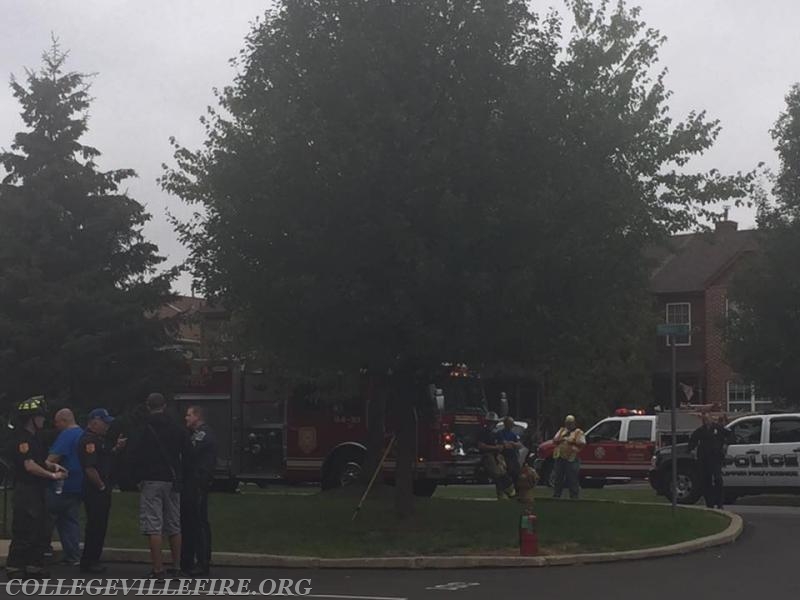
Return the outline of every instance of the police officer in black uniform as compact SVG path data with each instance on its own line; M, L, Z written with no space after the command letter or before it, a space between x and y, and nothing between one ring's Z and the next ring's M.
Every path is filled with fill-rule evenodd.
M211 549L211 533L208 512L208 493L212 483L216 464L217 446L215 436L205 421L205 414L203 408L198 406L191 406L186 410L185 423L190 433L191 449L184 464L185 470L184 487L181 496L181 530L182 534L181 569L184 573L195 576L208 576L210 571Z
M19 404L16 411L16 424L10 454L13 458L15 481L13 501L12 538L6 565L6 572L9 579L31 579L49 577L44 568L44 555L49 543L48 514L46 503L47 481L67 478L67 471L59 465L47 461L47 449L38 436L44 426L46 413L44 396L34 396Z
M731 442L732 433L717 422L713 421L709 414L705 413L701 416L704 424L693 432L689 441L688 448L690 452L697 450L697 457L700 468L702 481L702 488L707 507L714 508L723 508L724 495L722 469L727 447Z
M80 569L82 573L102 574L106 569L100 562L104 545L111 503L111 472L112 454L122 449L125 444L125 438L120 437L114 446L110 447L107 435L110 425L114 420L105 408L96 408L89 413L86 431L78 442L78 454L84 473L83 498L87 516L84 539L84 547L80 563Z

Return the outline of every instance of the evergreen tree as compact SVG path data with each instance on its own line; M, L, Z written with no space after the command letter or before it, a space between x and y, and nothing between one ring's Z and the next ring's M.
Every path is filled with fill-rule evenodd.
M90 99L86 74L64 71L66 56L55 41L37 71L28 71L25 83L12 78L11 87L28 130L16 134L10 150L0 153L0 164L5 172L0 189L0 387L8 404L30 393L45 393L55 405L68 402L83 408L99 404L119 406L157 383L172 359L157 349L167 342L164 324L145 315L168 300L173 271L155 273L163 259L157 255L157 247L143 239L142 227L149 218L142 205L119 189L120 184L135 173L129 169L100 171L96 162L101 152L80 142L87 130Z

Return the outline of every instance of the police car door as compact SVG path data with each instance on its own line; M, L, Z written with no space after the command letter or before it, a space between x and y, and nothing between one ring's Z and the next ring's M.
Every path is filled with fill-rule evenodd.
M800 416L774 416L768 417L769 435L765 451L768 457L768 465L765 486L791 487L800 488Z
M734 421L729 427L733 435L733 439L728 449L723 472L724 485L730 487L763 487L765 479L763 461L764 446L762 442L763 428L763 417L747 417Z

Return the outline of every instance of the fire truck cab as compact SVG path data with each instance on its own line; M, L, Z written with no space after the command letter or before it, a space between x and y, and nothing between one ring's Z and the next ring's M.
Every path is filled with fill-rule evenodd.
M379 392L382 379L364 372L342 373L305 379L287 376L239 361L214 361L194 360L188 383L174 395L178 410L183 411L190 405L202 405L219 441L217 472L218 486L234 488L242 481L265 485L270 482L319 483L325 489L345 485L360 477L367 450L369 407ZM415 493L430 496L439 484L476 482L482 479L477 440L488 410L480 377L462 365L443 364L432 371L429 381L414 388L412 401L416 422ZM384 465L381 478L392 481L396 462L391 451ZM385 433L387 444L391 433L392 408L387 405Z

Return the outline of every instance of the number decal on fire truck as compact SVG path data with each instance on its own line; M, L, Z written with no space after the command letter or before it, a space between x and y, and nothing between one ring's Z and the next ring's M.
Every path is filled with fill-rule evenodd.
M315 450L317 446L317 433L315 427L300 427L298 430L298 446L302 452L309 454Z

